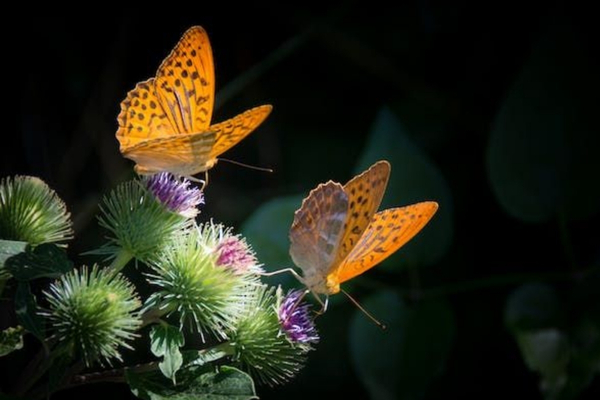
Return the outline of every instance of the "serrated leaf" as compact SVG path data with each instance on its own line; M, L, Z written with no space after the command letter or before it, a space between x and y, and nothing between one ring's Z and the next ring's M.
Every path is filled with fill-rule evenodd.
M20 324L29 332L43 342L45 335L44 322L42 318L38 313L38 307L35 296L32 293L28 282L19 282L15 295L15 313Z
M401 271L400 266L420 266L434 264L445 254L451 244L453 232L453 209L451 192L442 174L428 157L411 141L403 125L388 108L383 108L379 112L371 129L369 138L364 151L357 164L355 172L360 173L379 160L388 160L392 168L387 190L380 209L403 206L427 200L437 201L440 207L435 216L419 234L383 264L395 266L388 271Z
M597 133L597 94L600 90L600 80L591 58L592 48L586 48L586 40L576 34L572 27L560 20L553 20L536 45L507 95L496 116L491 133L487 153L488 176L497 199L510 215L527 222L544 222L562 215L571 219L584 218L597 212L600 208L600 185L595 184L600 166L598 151L600 147L600 137ZM588 46L595 46L595 41Z
M145 400L246 400L257 399L253 381L249 375L232 367L223 366L217 371L204 367L193 367L180 370L179 381L176 386L157 372L137 373L126 371L125 377L134 395Z
M73 269L73 264L62 249L54 244L42 244L32 249L29 246L26 251L11 257L6 260L5 265L8 271L18 280L23 281L27 281L43 277L48 278L57 278Z
M20 326L8 328L0 332L0 357L8 354L23 347L23 328Z
M164 358L159 364L159 367L164 376L171 379L175 385L175 374L183 366L183 358L179 348L184 345L184 337L182 332L176 327L165 324L161 324L153 327L150 333L151 345L151 351L155 356Z
M455 323L452 311L447 303L442 300L421 302L410 306L404 303L398 295L390 291L386 291L373 296L363 303L364 307L379 318L386 324L387 330L381 330L361 313L357 311L352 321L350 332L351 353L353 364L359 378L369 393L371 400L415 398L422 397L435 379L442 373L454 341Z

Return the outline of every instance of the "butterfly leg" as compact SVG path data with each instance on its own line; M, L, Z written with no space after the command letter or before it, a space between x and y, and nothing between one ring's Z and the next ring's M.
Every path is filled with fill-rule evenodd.
M329 296L326 296L325 301L322 300L318 295L313 292L313 295L318 302L320 305L321 303L321 309L318 311L316 311L316 316L319 316L323 314L327 311L328 308Z
M291 273L296 279L302 283L304 283L304 282L302 278L296 271L291 268L285 268L283 269L271 272L265 272L260 274L260 275L265 276L272 276L287 272Z
M200 189L202 191L203 191L207 184L207 181L196 178L192 176L186 176L185 178L189 180L190 181L201 184L202 185Z

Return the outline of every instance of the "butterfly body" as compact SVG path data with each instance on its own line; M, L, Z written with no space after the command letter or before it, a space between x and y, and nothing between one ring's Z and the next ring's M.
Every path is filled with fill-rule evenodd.
M364 172L354 178L345 185L330 181L312 190L296 212L290 231L290 254L294 262L303 272L302 280L309 290L316 294L332 295L340 292L340 284L357 276L376 265L392 254L421 230L435 213L438 207L436 202L423 202L404 207L392 208L377 212L389 179L390 167L388 161L379 161Z
M121 104L121 111L117 119L119 126L116 134L122 155L136 162L135 171L140 174L152 174L165 171L182 176L189 176L209 170L216 164L218 156L232 147L244 138L266 119L272 108L269 104L256 107L223 122L211 125L214 103L215 79L212 51L207 34L203 28L196 26L189 29L182 37L171 53L160 66L155 77L140 83L128 93L126 98Z

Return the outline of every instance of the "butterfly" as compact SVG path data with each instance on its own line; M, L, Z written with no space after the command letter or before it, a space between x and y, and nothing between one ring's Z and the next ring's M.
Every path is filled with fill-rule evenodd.
M223 122L211 125L215 93L215 77L212 51L206 30L199 26L194 26L185 32L173 50L160 66L155 77L137 84L121 104L121 111L117 118L119 127L116 133L122 155L136 162L135 171L139 174L152 174L165 171L187 177L210 169L217 163L217 157L242 140L264 121L273 108L269 105L256 107Z
M402 207L392 208L377 212L385 191L390 173L390 164L386 161L378 161L367 170L354 178L344 185L331 181L319 185L304 199L300 208L295 213L289 234L290 242L290 254L294 264L302 270L303 276L299 278L313 294L331 295L340 292L340 284L360 275L375 266L395 252L417 234L428 222L439 208L435 201L426 201Z

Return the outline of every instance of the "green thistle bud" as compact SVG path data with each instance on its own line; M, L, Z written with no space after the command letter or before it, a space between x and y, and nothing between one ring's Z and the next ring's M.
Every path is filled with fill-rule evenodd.
M155 308L168 315L178 314L181 327L189 325L200 333L204 342L206 333L222 339L226 338L226 333L245 310L254 293L253 287L259 284L259 276L252 274L238 274L235 270L217 265L218 254L213 251L215 245L213 241L215 232L207 224L191 230L188 234L179 235L175 241L162 254L149 264L153 271L148 277L150 283L161 288L149 297L144 310Z
M54 335L60 343L72 348L82 356L88 366L95 362L111 364L111 359L121 360L119 347L132 348L126 343L137 336L134 332L142 325L138 310L141 305L133 286L125 277L110 270L93 266L91 270L85 266L80 269L67 273L51 285L49 291L44 293L50 305L49 309L41 314L49 319L55 331Z
M172 210L158 199L140 180L134 180L120 185L104 199L104 205L100 207L103 215L99 217L100 225L109 230L113 235L110 239L117 249L109 248L103 252L115 255L119 249L142 261L148 261L169 244L176 232L190 228L193 221L186 216Z
M17 176L13 179L7 178L0 180L0 239L22 241L34 245L53 242L62 242L72 238L73 232L69 214L64 203L53 190L39 178L28 176Z
M230 342L234 349L234 360L238 362L261 382L272 386L286 382L296 375L305 363L307 352L312 349L309 344L296 341L283 331L278 307L281 303L281 291L277 290L277 299L272 288L268 289L264 286L258 289L255 305L247 308L247 313L238 320L235 328L230 335Z

